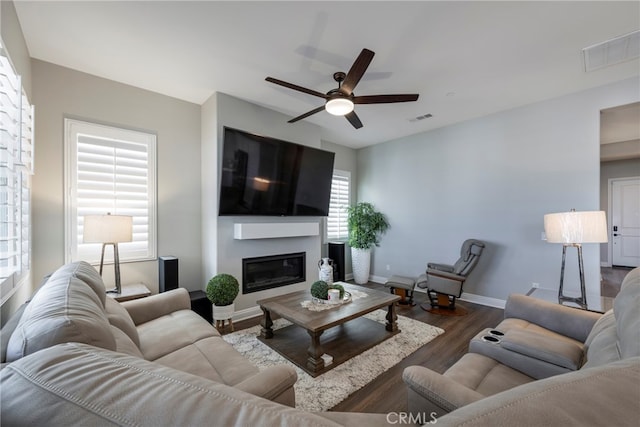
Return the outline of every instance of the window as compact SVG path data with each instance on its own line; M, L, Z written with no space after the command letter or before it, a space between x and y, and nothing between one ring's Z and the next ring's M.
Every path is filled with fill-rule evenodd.
M66 262L81 260L96 263L100 261L101 243L82 243L84 215L104 214L127 215L133 216L133 241L118 244L120 261L135 261L155 259L156 255L156 136L152 134L96 124L69 119L65 119L65 175L66 201L65 205L66 237Z
M347 212L346 209L350 203L350 172L346 171L334 170L332 183L329 210L329 214L327 218L327 228L326 232L328 240L344 240L348 238Z
M33 108L29 103L21 84L21 78L15 72L6 53L0 44L0 292L1 302L5 301L29 274L31 245L30 234L30 201L31 175L33 171Z

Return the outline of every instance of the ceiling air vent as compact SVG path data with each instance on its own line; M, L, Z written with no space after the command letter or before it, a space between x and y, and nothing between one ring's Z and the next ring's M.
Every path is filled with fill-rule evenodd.
M640 30L628 34L582 49L584 62L585 72L589 72L609 66L631 60L640 57Z

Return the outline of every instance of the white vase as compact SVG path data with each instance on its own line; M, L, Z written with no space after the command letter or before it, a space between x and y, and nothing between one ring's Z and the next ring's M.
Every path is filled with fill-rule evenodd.
M371 249L358 249L352 247L351 250L353 275L355 283L360 284L366 284L369 278L370 266Z
M231 319L235 310L235 303L224 306L219 306L213 305L213 316L214 320L224 320Z

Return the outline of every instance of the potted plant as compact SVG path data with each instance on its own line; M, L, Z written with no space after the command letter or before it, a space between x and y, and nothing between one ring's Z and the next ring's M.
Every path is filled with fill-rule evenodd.
M354 280L357 284L367 284L369 275L371 248L379 245L380 236L390 227L385 215L375 210L372 204L365 202L361 202L347 208L347 215L349 236L348 243L351 248L352 261L352 265Z
M209 280L206 289L207 298L213 303L213 317L216 322L216 327L221 320L224 326L224 320L231 319L235 308L234 301L239 292L239 285L237 279L232 275L224 273L220 273Z

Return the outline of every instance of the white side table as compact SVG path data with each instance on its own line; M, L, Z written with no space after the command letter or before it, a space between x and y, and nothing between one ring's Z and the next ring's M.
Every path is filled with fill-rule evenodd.
M614 298L599 296L601 295L587 294L587 310L603 313L613 308L613 302ZM556 290L541 288L533 288L526 294L532 297L552 302L558 303L558 291ZM581 308L579 305L571 302L566 302L563 305L576 308Z

